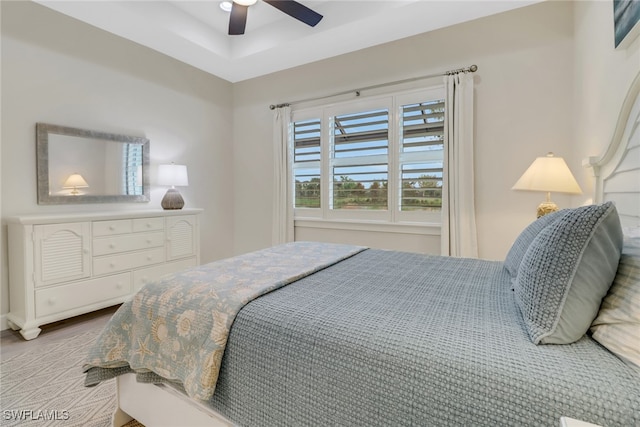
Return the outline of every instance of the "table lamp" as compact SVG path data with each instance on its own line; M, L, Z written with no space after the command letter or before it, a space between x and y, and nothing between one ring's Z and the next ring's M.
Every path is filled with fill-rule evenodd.
M537 216L538 218L544 215L558 210L558 206L551 200L550 192L557 192L571 194L579 194L583 193L563 158L554 156L550 151L546 156L537 158L525 172L511 189L517 190L538 191L547 192L546 201L540 204L537 209Z
M165 164L159 165L158 174L158 184L163 185L172 186L167 191L161 202L162 208L166 210L182 209L184 205L184 201L176 186L188 186L188 177L186 165L177 165L172 162L171 164Z

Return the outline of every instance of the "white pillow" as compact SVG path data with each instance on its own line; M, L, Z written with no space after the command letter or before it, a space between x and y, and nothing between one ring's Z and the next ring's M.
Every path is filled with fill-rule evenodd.
M632 364L640 373L640 238L624 239L624 244L616 276L608 294L604 299L599 312L591 327L592 337L601 344L626 362Z

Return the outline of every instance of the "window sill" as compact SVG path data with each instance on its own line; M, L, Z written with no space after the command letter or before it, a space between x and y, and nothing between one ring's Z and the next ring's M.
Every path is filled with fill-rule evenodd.
M410 222L392 223L380 221L346 220L330 220L314 218L296 218L293 226L298 227L322 229L332 229L358 231L378 232L407 234L440 236L441 232L441 225L438 223L422 223Z

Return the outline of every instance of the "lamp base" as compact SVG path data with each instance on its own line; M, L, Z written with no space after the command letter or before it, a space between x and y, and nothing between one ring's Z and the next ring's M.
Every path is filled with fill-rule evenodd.
M166 193L161 202L162 208L166 210L177 210L182 209L184 205L184 201L180 193L175 189L168 189Z
M557 205L554 202L548 201L540 204L537 208L537 218L539 218L545 215L556 211L559 209Z

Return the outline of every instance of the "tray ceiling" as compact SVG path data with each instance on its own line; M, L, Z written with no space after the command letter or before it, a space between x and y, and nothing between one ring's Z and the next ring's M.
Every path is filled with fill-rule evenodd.
M408 0L378 1L354 0L299 0L305 5L325 16L316 27L310 27L286 15L260 0L249 8L246 34L238 36L227 36L229 14L220 8L220 1L213 0L117 1L110 0L85 1L35 0L39 4L160 52L231 82L236 82L433 30L536 3L541 0L499 1L477 0L462 1Z

